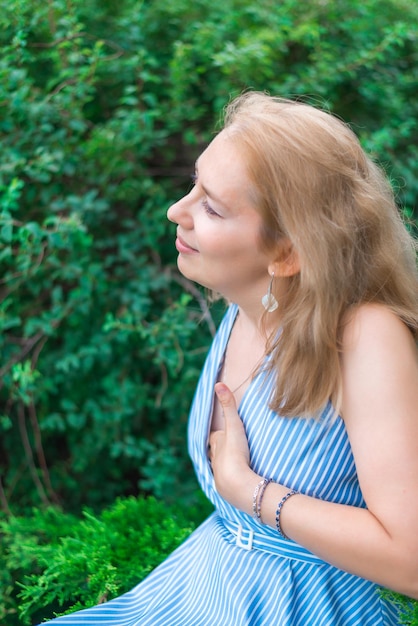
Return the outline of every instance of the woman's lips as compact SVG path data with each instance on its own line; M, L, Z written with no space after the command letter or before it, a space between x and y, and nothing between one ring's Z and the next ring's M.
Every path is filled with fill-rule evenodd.
M175 246L178 252L186 254L189 253L189 254L198 252L198 251L187 244L182 238L177 235L176 241L175 242Z

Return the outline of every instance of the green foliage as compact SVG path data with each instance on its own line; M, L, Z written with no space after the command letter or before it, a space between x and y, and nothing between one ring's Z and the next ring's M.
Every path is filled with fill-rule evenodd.
M0 335L2 389L0 396L1 466L4 488L1 493L3 508L29 506L35 502L66 502L66 507L101 506L119 494L145 489L168 500L190 495L195 489L193 474L185 453L185 434L188 409L213 324L199 291L197 305L181 295L184 290L195 293L195 287L181 281L174 269L173 231L164 214L195 156L186 156L187 170L178 161L179 140L173 141L174 128L180 128L179 107L171 120L167 77L161 69L161 54L153 45L153 29L161 27L151 9L138 2L111 3L55 2L37 7L21 0L1 5L0 114L0 236L1 240ZM204 312L207 320L196 337L195 327ZM178 168L180 175L172 179L172 168Z
M187 414L204 355L221 310L208 311L202 292L179 276L175 268L174 227L165 220L167 206L185 190L192 163L211 134L227 100L248 87L286 96L297 96L330 109L351 123L367 149L388 169L406 217L415 218L418 191L417 88L418 5L407 0L298 1L244 0L105 0L35 3L25 0L0 0L0 272L0 473L0 501L4 512L19 511L40 504L65 503L66 510L76 511L86 504L98 510L119 495L151 493L169 502L194 503L196 487L185 445Z
M194 523L186 521L181 511L170 508L154 499L136 499L132 497L118 500L98 516L85 509L82 520L51 507L42 512L34 510L29 517L12 517L0 524L2 553L6 567L1 573L2 583L0 590L0 622L10 626L36 623L46 618L104 602L127 591L138 583L188 536L193 529Z
M418 626L418 602L400 594L395 593L388 590L382 590L381 595L394 603L399 610L399 624L410 626Z

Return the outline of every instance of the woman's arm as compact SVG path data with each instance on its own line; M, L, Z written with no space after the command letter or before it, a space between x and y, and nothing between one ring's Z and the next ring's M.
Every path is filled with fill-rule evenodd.
M353 314L344 331L342 365L343 399L342 411L354 455L360 484L368 509L331 503L300 494L287 500L281 512L281 525L285 534L334 566L418 599L418 364L415 344L406 326L391 312L379 305L364 305ZM223 384L216 387L225 415L225 430L212 433L210 455L218 492L239 509L251 514L253 492L260 479L249 467L248 447L242 423L237 414L233 396ZM277 504L289 489L273 483L266 488L261 511L263 522L274 527Z

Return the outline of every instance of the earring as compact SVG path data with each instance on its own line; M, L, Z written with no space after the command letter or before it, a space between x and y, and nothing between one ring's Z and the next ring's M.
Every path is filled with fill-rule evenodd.
M275 311L279 307L278 302L272 292L272 288L274 277L274 271L271 275L271 278L267 293L263 296L261 301L263 306L268 313Z

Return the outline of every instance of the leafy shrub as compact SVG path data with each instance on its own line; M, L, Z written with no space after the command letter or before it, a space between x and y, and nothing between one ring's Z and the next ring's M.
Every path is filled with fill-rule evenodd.
M82 520L51 507L43 511L34 511L29 517L12 517L0 524L1 536L1 546L4 557L5 568L0 575L3 579L0 588L0 622L9 626L36 623L57 613L61 614L101 603L127 591L139 582L187 537L195 526L196 521L186 520L182 510L170 508L152 498L138 499L132 497L118 500L98 516L85 509Z
M399 623L400 624L408 626L418 626L418 602L400 594L395 593L388 590L382 590L382 595L392 601L398 607L400 612Z
M0 156L0 222L2 287L0 297L1 394L0 398L1 470L3 475L2 508L30 506L34 503L65 502L67 508L79 508L84 502L101 507L119 494L148 490L167 499L186 496L195 488L193 474L183 449L188 408L210 334L208 327L191 339L202 311L182 294L184 288L173 269L173 239L164 216L174 189L168 177L153 176L158 151L167 145L170 128L162 123L167 107L157 104L163 78L152 73L159 64L144 42L142 3L127 3L122 7L94 3L89 7L79 0L71 5L58 1L36 8L29 2L3 3L1 17L0 100L4 113L0 121L2 152ZM173 159L167 153L165 164Z
M414 127L418 105L413 93L417 51L417 7L412 3L395 1L310 2L308 7L294 0L278 3L235 0L162 1L52 2L35 6L27 0L15 0L1 5L0 116L0 236L1 240L0 345L2 351L0 408L2 508L60 501L73 508L86 503L100 507L118 494L146 490L164 498L187 497L195 488L184 445L187 410L214 324L198 291L175 274L172 230L165 220L165 210L184 184L185 176L202 143L207 139L228 96L250 87L288 95L308 94L352 122L365 144L391 171L406 213L411 214L416 200L418 159ZM196 334L196 322L203 312L207 321ZM198 297L193 302L181 295L185 288Z

